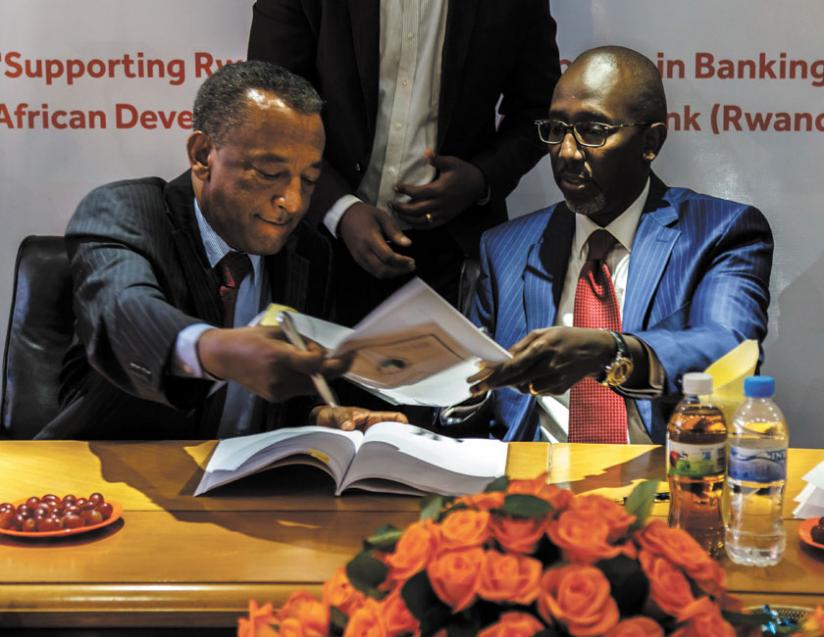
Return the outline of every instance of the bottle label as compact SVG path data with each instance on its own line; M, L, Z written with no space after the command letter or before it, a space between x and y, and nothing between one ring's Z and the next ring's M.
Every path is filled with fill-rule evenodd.
M769 483L786 480L786 448L760 449L745 448L738 446L731 446L729 461L729 478L734 480L761 483Z
M725 472L725 443L700 445L677 442L667 439L667 450L669 466L669 475L697 478L716 476Z

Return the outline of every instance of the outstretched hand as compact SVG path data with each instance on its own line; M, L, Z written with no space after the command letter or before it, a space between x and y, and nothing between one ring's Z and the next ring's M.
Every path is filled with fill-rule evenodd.
M396 192L410 196L410 201L403 203L395 203L391 206L401 219L416 229L430 229L444 224L483 198L486 193L486 180L480 169L475 165L456 156L436 155L432 149L426 149L425 156L430 164L439 172L433 181L425 185L399 184L395 187Z
M594 376L602 372L605 367L614 357L615 345L611 335L605 330L571 327L552 327L533 331L511 348L512 358L503 363L484 367L477 373L466 380L470 383L475 383L471 388L472 394L480 394L490 390L506 386L513 386L524 393L561 394L586 376Z
M198 354L202 367L215 377L236 382L268 401L279 402L297 395L314 394L315 390L310 378L311 374L319 373L326 377L335 377L344 373L352 360L338 358L326 358L324 349L312 342L307 343L308 351L302 351L285 341L279 327L254 326L228 329L211 329L204 332L198 341Z

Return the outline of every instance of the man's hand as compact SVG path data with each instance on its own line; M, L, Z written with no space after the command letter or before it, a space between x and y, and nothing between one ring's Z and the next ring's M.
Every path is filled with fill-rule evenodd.
M437 155L430 149L426 149L425 156L438 172L437 177L428 184L419 186L408 184L397 184L396 191L409 196L411 201L404 203L396 203L391 206L398 216L415 228L424 229L433 228L444 224L484 197L486 193L486 184L484 174L473 164L454 156Z
M485 367L467 380L471 383L477 383L470 389L474 395L505 386L513 386L525 393L530 392L530 385L537 394L561 394L584 377L598 375L613 360L615 353L615 342L606 330L570 327L551 327L531 332L509 350L513 358L497 366Z
M340 220L337 231L346 244L352 256L361 267L374 276L381 279L393 278L410 272L415 269L414 259L395 252L389 245L388 241L404 247L411 245L411 240L402 233L393 217L385 211L361 202L354 204L348 208Z
M310 411L309 424L341 429L345 431L350 431L355 429L364 430L379 422L392 421L408 424L408 420L404 414L399 412L375 412L356 407L341 407L319 406Z
M256 326L230 329L211 329L204 332L198 341L198 354L202 367L214 376L239 383L252 392L271 402L278 402L297 395L314 394L315 390L309 375L317 372L327 377L335 377L344 373L350 362L335 358L326 359L324 350L314 343L308 342L308 352L301 351L284 340L279 328Z

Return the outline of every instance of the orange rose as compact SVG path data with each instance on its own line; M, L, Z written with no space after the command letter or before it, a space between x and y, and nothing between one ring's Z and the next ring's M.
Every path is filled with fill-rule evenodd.
M592 564L600 560L613 558L621 553L621 549L608 543L610 528L605 520L592 516L586 512L569 509L549 524L547 534L554 544L563 550L568 560L575 563L586 564Z
M277 637L277 632L272 626L276 619L272 611L272 605L269 603L259 607L255 600L249 600L249 606L248 617L238 619L238 626L237 637Z
M439 543L440 529L433 521L428 519L413 523L405 530L396 545L395 551L386 557L386 562L390 569L389 578L396 581L407 580L417 573L425 569L430 560L438 548Z
M365 603L365 595L353 587L347 576L343 567L340 567L324 585L323 590L323 603L328 607L335 607L348 617Z
M531 637L537 632L542 630L546 627L531 614L520 612L508 612L502 614L497 622L480 631L476 637Z
M570 565L548 569L543 575L537 603L539 614L547 623L551 623L553 619L565 624L568 632L575 637L587 637L604 634L619 622L618 608L612 596L609 582L602 572L593 566Z
M654 554L663 557L681 568L706 592L714 595L722 592L726 585L726 577L723 570L685 530L681 529L668 527L666 523L661 520L652 520L636 537L641 547Z
M650 583L650 598L658 608L668 615L675 616L688 605L695 601L690 584L683 572L666 559L652 554L646 550L642 550L639 557L642 568Z
M488 539L490 534L489 527L490 515L488 511L467 510L456 511L447 515L440 525L440 532L441 541L440 548L445 549L461 548L481 545Z
M438 597L446 604L452 607L453 613L457 613L471 605L474 601L480 584L480 576L485 556L483 551L480 547L469 548L442 552L428 564L427 571L431 586Z
M381 607L381 614L386 625L387 631L390 635L394 635L410 633L416 633L419 629L419 623L409 610L404 601L401 592L402 587L398 586L380 603Z
M376 600L369 598L349 619L344 633L344 637L384 637L388 635L387 628L382 613L382 609L380 604Z
M279 627L279 631L274 634L278 637L306 637L307 633L306 633L302 624L298 619L291 617L281 622Z
M824 607L818 605L815 610L806 617L801 623L802 634L807 635L824 635Z
M552 506L555 513L558 513L568 508L570 504L575 498L571 491L546 483L547 474L543 474L531 480L514 480L510 481L507 492L513 494L522 494L533 495L545 500Z
M626 534L629 528L636 520L636 516L630 514L620 505L600 495L593 494L575 497L569 506L571 510L584 512L592 517L603 519L609 525L609 541L613 542Z
M641 616L634 616L621 621L607 633L605 637L664 637L665 633L659 624L655 621L647 617Z
M687 622L672 634L677 637L735 637L736 633L734 627L724 620L717 605L707 597L701 597L683 609L676 618L679 623Z
M489 510L501 508L504 504L505 496L505 492L497 492L483 493L473 494L475 495L462 496L455 500L455 504L463 504L473 509L490 511Z
M533 552L546 529L547 520L543 518L514 518L504 515L493 516L489 525L493 536L504 549L512 552L528 554Z
M296 591L291 594L282 608L278 610L277 617L281 622L281 633L285 635L283 622L290 618L297 620L302 627L302 634L306 637L326 637L329 627L329 608L306 591Z
M490 601L504 601L526 605L532 603L537 598L542 572L542 566L541 562L533 558L515 554L502 554L496 551L486 551L484 566L482 570L478 594L483 598Z

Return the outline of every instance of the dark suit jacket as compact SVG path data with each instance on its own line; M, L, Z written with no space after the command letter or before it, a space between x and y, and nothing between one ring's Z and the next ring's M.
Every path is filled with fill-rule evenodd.
M506 219L505 198L547 150L538 138L533 120L546 116L554 86L560 74L554 24L546 0L449 0L444 46L438 120L437 152L471 161L483 171L491 188L492 200L486 205L469 208L445 226L468 255L477 255L480 232ZM379 0L256 0L247 57L277 63L311 80L326 103L323 115L327 136L324 171L312 198L310 218L318 222L337 199L355 191L369 162L377 113L379 70ZM498 111L504 116L496 131L494 112L500 96L504 95Z
M208 263L194 215L191 179L189 171L168 184L158 177L118 182L97 188L83 199L69 223L65 236L74 284L75 340L66 357L61 384L62 411L42 432L39 438L139 439L214 438L222 411L223 392L207 398L212 382L174 377L167 373L178 333L189 325L204 322L220 326L223 321L217 276ZM265 258L273 300L316 316L328 316L331 284L331 261L328 241L303 221L279 254ZM306 411L298 404L268 405L259 399L257 409L264 409L267 429L288 422L300 422Z
M667 376L663 396L653 400L638 400L638 410L652 441L664 443L667 419L679 397L682 374L703 369L745 339L763 340L766 335L773 239L769 224L755 207L678 188L669 188L653 175L649 195L633 240L621 329L639 338L654 351ZM574 215L561 203L509 222L484 234L481 244L482 273L472 317L477 324L484 326L498 343L508 349L533 330L554 325L565 279L575 227ZM538 431L535 398L508 388L494 392L495 434L507 441L533 439Z

